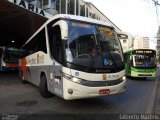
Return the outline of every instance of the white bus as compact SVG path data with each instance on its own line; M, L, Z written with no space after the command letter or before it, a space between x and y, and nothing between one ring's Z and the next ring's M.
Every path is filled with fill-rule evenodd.
M123 56L121 45L113 28L109 25L104 22L88 18L78 16L70 15L65 15L59 14L48 20L21 48L25 52L24 57L20 61L20 71L23 82L27 81L37 86L39 86L41 95L44 97L50 97L51 93L56 95L67 100L76 99L95 97L97 96L112 95L124 92L126 83Z

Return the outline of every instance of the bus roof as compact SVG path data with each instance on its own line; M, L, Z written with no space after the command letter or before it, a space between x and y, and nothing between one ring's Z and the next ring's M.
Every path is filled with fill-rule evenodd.
M46 22L47 24L56 19L62 18L66 19L77 20L91 23L104 25L107 26L114 28L113 27L112 25L102 21L91 18L84 17L80 16L73 15L63 14L58 14L56 15L51 18Z
M112 28L114 27L109 24L105 22L98 20L90 18L79 16L74 15L62 14L58 14L54 16L48 20L34 33L26 42L22 47L27 43L40 31L47 25L53 21L53 20L60 19L68 19L81 21L90 23L102 25L107 26Z

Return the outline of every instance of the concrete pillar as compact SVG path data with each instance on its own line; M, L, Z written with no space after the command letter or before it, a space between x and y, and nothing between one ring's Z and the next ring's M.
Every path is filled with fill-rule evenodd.
M59 0L59 12L61 15L61 0Z
M84 5L85 13L85 15L83 16L87 17L87 9L86 5Z
M90 14L89 9L88 7L88 16L90 19Z
M76 8L77 0L75 0L74 5L74 15L78 14L76 13L77 7Z
M68 14L68 0L65 1L66 5L65 14Z
M80 1L78 1L78 14L80 17L81 6L80 5Z

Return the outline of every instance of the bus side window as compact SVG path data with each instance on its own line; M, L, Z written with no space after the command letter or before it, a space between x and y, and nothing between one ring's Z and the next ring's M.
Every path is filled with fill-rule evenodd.
M36 37L36 38L35 42L36 40L35 44L39 45L36 47L38 47L36 51L37 53L37 51L41 51L45 53L47 53L46 42L45 29L43 29Z
M53 26L51 34L52 36L50 40L50 48L52 57L58 61L58 62L62 63L62 47L61 32L60 28L58 25L54 27Z
M28 42L27 45L26 45L21 49L25 52L23 52L23 56L27 56L39 51L44 51L42 52L47 53L46 43L45 38L46 40L45 35L45 29L42 29L39 33L32 38L31 41Z
M128 59L129 65L131 65L133 64L133 59L132 55L128 55L129 61Z

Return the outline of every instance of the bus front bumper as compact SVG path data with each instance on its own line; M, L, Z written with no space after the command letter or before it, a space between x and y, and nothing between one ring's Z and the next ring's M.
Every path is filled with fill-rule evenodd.
M126 89L126 80L122 81L120 84L112 86L95 87L89 87L85 86L72 82L68 80L64 80L63 89L64 90L63 93L63 98L67 100L78 99L89 98L101 96L113 95L123 93Z
M132 71L131 74L132 77L156 77L156 71L154 72L149 72L151 73L147 72L146 73L144 72L136 72Z

